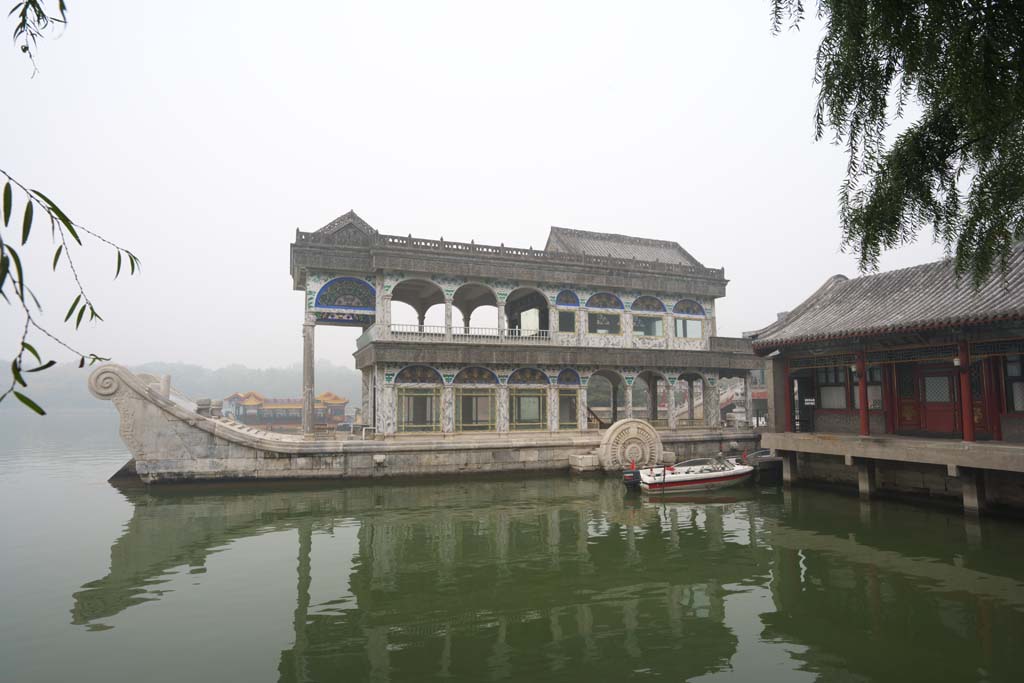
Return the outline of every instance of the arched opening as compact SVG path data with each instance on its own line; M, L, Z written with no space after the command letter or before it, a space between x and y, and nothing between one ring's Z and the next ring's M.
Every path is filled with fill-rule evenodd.
M701 374L692 372L685 372L679 375L676 385L676 396L677 426L682 427L698 427L704 425L703 389L705 380Z
M579 397L581 382L579 374L573 369L568 368L562 370L557 377L558 393L558 430L574 430L579 428Z
M445 334L444 303L445 299L443 291L437 284L425 279L407 279L397 284L392 290L391 322L393 332L409 332L439 334ZM409 311L410 307L412 311L411 316Z
M591 296L586 303L586 329L589 334L602 334L617 335L622 334L622 319L621 312L624 308L621 299L615 295L607 292L598 292Z
M695 339L703 339L706 313L703 307L696 301L685 299L677 302L673 308L674 320L674 333L676 338Z
M461 316L461 320L453 320L453 334L492 336L497 336L499 327L498 320L498 303L496 295L489 286L478 283L467 283L458 288L453 295L453 305Z
M469 367L462 370L454 377L455 429L460 432L483 431L495 431L497 406L496 395L498 380L493 372L484 367Z
M527 287L520 287L510 293L505 302L505 310L507 321L508 336L547 336L549 332L549 308L547 297L538 289Z
M547 408L549 379L545 373L535 368L521 368L514 371L508 378L509 394L509 429L513 431L538 430L546 430L548 426L548 417Z
M750 389L750 371L730 370L719 372L718 381L719 405L721 424L734 427L746 426L752 418L748 413L749 402L748 397Z
M579 299L576 293L570 290L563 290L556 295L557 321L557 331L560 333L572 334L577 332L578 316L580 305Z
M653 425L660 427L667 427L668 423L667 415L668 403L667 393L669 389L667 379L660 372L645 370L638 374L631 388L633 392L633 416L648 420Z
M440 431L442 377L434 368L422 365L413 365L402 369L395 377L397 400L397 432L433 432Z
M589 379L586 388L588 422L597 428L605 429L619 419L621 407L625 405L625 394L626 386L623 376L614 371L601 369L594 372Z

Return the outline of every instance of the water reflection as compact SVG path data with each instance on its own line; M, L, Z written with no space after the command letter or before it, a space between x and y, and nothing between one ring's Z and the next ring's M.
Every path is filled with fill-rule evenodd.
M873 681L892 678L995 679L1022 671L1014 656L1024 624L1024 593L1020 569L992 547L1019 539L1019 526L986 524L983 544L968 544L963 524L944 512L878 504L865 515L856 500L805 491L788 496L769 490L708 499L671 498L651 504L624 494L613 479L558 477L519 481L475 480L471 482L329 488L122 489L135 508L122 536L114 542L108 576L85 584L73 595L72 623L92 628L109 628L120 613L144 602L160 600L169 577L182 569L202 573L212 553L227 552L236 540L279 531L295 532L295 569L288 586L251 586L251 590L293 591L292 642L280 644L278 675L280 681L429 679L544 678L603 680L664 674L680 680L782 660L790 673L801 670L830 677L849 672ZM341 528L352 532L356 542L344 576L314 577L312 559L320 541ZM334 591L325 599L314 599L314 579Z

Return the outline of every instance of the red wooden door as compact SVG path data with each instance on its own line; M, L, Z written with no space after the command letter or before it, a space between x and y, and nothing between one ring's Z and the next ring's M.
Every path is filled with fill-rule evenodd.
M898 411L897 431L915 432L921 428L921 409L917 377L914 366L909 364L903 364L896 367L896 389L895 393L897 398Z
M927 432L949 434L957 433L961 431L958 418L955 374L947 371L937 372L922 372L920 385L922 402L921 421L921 429Z

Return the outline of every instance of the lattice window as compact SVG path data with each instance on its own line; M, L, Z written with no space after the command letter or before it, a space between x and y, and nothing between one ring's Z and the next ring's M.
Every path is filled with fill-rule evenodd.
M971 344L970 351L972 356L1009 355L1013 355L1024 354L1024 340L1009 340L1005 341L979 342Z
M483 388L457 387L455 391L456 431L494 431L496 423L496 407L495 390Z
M558 415L559 429L578 429L578 413L579 389L559 389L558 395L559 403L559 413Z
M907 362L938 359L949 360L958 355L958 350L956 346L943 346L884 350L867 352L866 356L869 363L876 363Z
M868 385L867 389L868 399L868 406L870 410L882 410L882 379L883 369L880 367L867 367L868 381ZM854 371L852 374L852 404L855 409L860 409L860 395L859 386L860 380L859 373Z
M514 388L510 390L509 409L511 430L542 430L547 429L547 391L543 389Z
M818 392L818 407L827 410L845 410L848 406L848 393L847 389L848 385L847 368L843 365L830 367L818 368L815 375Z
M1024 355L1011 355L1006 357L1006 373L1005 373L1007 396L1007 406L1010 411L1017 412L1024 412Z
M664 336L664 321L662 317L658 316L638 315L633 315L633 331L635 336ZM693 321L698 323L701 321Z
M397 428L399 432L433 432L440 431L440 387L417 388L411 387L400 387L397 391Z
M621 334L621 320L619 314L612 314L588 312L588 332L591 334Z
M698 339L703 337L703 320L683 318L675 318L675 336L678 338L685 338Z
M794 369L814 368L827 367L844 366L848 367L856 362L856 356L852 354L839 354L835 355L797 358L789 360L789 368Z
M925 376L923 380L924 388L924 401L927 403L949 403L953 400L950 376L944 375L940 376Z

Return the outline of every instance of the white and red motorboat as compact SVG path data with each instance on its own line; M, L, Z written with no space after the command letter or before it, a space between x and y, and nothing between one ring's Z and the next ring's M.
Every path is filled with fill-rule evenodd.
M648 493L671 491L710 491L737 485L748 480L755 468L742 462L719 457L688 460L671 466L644 468L639 470L641 488Z

